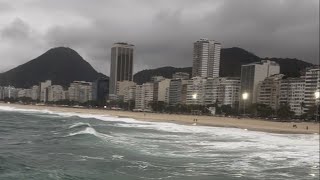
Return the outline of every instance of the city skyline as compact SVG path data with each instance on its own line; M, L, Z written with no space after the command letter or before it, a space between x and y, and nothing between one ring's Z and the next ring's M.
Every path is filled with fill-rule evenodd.
M204 180L221 179L262 179L294 180L319 178L320 91L319 26L319 0L123 0L0 0L0 162L0 179L94 179L98 180L113 179L121 180L132 179Z
M170 8L165 7L166 3L153 1L142 5L139 2L135 5L129 3L127 8L120 6L121 2L100 2L89 4L85 1L77 2L69 1L61 6L61 3L54 3L46 1L31 0L23 3L16 1L0 1L1 9L0 25L1 51L2 66L0 72L3 72L32 59L50 48L58 46L67 46L74 49L99 71L105 74L109 74L110 52L108 52L114 42L121 41L133 42L137 47L137 56L135 66L135 72L143 69L160 67L164 65L169 65L177 67L192 65L192 42L203 37L214 39L223 44L223 48L234 47L241 47L261 57L283 57L296 58L313 63L318 63L319 57L319 15L319 1L264 1L259 3L250 1L241 2L225 1L182 1L172 2ZM122 8L129 13L142 10L138 13L134 13L130 18L121 16L110 18L113 11L118 9L114 7ZM83 8L95 8L94 13L82 12ZM108 13L105 13L105 7L113 6ZM59 16L53 12L59 7ZM59 20L60 14L65 17L64 21ZM146 13L151 15L146 17ZM126 30L130 27L130 31Z

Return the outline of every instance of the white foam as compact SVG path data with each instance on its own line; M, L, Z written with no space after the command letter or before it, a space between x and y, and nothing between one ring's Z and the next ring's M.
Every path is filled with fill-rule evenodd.
M21 111L54 114L64 117L76 116L82 118L94 118L98 120L110 122L118 122L115 126L126 128L135 128L142 129L135 132L135 135L118 132L114 132L112 136L100 133L90 126L90 124L82 123L73 124L70 128L85 125L89 126L77 132L70 133L69 136L74 136L82 134L91 134L103 140L121 145L131 149L135 149L148 155L164 157L178 157L191 158L195 157L206 158L216 157L218 155L212 152L227 152L241 150L249 152L239 162L235 162L230 168L238 169L241 165L244 168L254 168L249 164L252 159L260 158L267 161L282 161L287 158L294 159L286 166L296 166L308 164L310 167L315 166L319 167L319 135L285 134L277 134L244 130L245 129L198 126L192 126L161 122L146 122L140 121L130 118L121 118L104 115L85 114L75 113L52 112L47 110L26 110L9 107L0 106L0 110L9 111ZM169 133L152 133L144 134L143 129L148 129ZM180 149L173 152L172 149ZM183 154L179 150L184 150ZM160 146L154 146L155 143ZM173 148L164 148L169 146Z
M112 137L112 136L105 134L97 132L94 128L90 127L86 127L85 129L77 132L72 133L68 133L70 134L66 137L78 136L77 135L89 134L94 136L104 141L110 141Z
M23 112L38 113L42 113L53 114L53 112L46 109L41 110L31 109L22 109L9 106L4 106L0 105L0 110L3 111L10 111Z
M70 133L69 136L72 136L84 134L91 134L97 136L97 133L94 128L90 127L89 127L85 128L85 129L74 133Z
M104 157L99 157L85 156L79 156L83 159L91 159L100 160L104 160Z
M120 160L124 158L124 156L118 155L112 155L112 160Z
M77 127L86 126L90 127L92 126L88 123L87 123L80 122L76 123L70 126L69 129L71 129Z

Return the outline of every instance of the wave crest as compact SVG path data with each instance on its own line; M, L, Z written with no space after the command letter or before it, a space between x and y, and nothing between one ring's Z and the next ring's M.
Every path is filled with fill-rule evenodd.
M70 126L69 125L69 129L71 129L81 127L90 127L92 126L88 123L85 123L79 122L74 124Z
M87 127L83 130L71 133L68 133L70 134L66 137L70 137L80 135L92 135L100 139L105 140L109 140L112 136L105 134L97 132L93 127Z

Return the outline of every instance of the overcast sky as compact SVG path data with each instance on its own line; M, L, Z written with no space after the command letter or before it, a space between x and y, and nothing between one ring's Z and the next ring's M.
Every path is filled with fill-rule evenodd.
M119 41L133 43L136 47L134 72L144 69L170 65L178 67L192 66L192 43L201 38L208 38L221 42L223 48L234 47L241 47L261 57L283 57L298 58L316 64L319 60L319 0L0 0L0 73L37 57L52 47L66 46L74 49L98 71L109 75L110 49L113 43Z

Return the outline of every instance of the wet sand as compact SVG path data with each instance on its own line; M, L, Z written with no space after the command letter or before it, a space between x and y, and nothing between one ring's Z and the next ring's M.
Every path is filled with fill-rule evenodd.
M194 119L197 119L197 125L207 126L224 127L229 127L245 129L249 130L258 131L277 133L298 134L319 134L320 128L319 123L307 122L279 122L257 119L253 119L245 118L240 119L228 117L203 116L191 115L164 114L158 113L151 113L137 112L121 111L98 109L70 108L68 107L44 106L27 105L13 104L8 104L0 103L0 106L8 106L13 107L19 109L26 109L47 110L55 112L69 112L74 113L89 114L108 115L122 117L132 118L137 120L146 121L169 122L181 124L192 125ZM294 123L298 128L293 128Z

